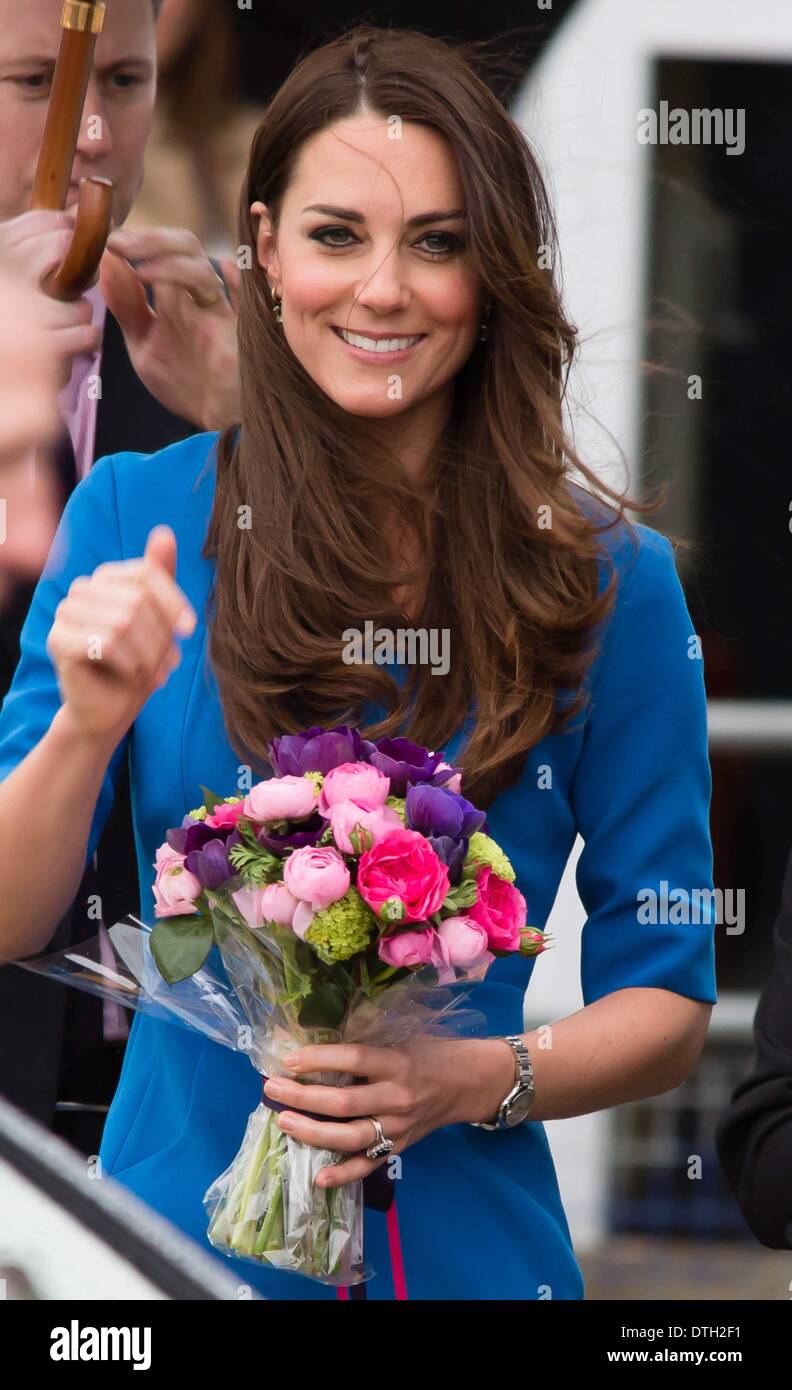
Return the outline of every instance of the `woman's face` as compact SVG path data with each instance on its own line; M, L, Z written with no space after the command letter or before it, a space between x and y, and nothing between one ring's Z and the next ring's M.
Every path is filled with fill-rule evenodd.
M349 413L373 418L398 415L435 397L450 396L451 382L475 345L480 317L480 291L465 262L465 202L455 161L445 139L429 127L363 112L320 132L304 144L283 201L275 238L264 203L253 203L252 212L260 214L257 255L282 305L283 331L294 354L324 392Z

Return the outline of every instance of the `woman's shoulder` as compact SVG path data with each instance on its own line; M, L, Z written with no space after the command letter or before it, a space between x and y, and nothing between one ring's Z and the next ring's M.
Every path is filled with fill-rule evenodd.
M86 488L102 498L107 509L115 512L122 556L141 554L149 532L155 524L170 525L177 537L192 535L198 526L205 526L209 519L214 493L218 431L193 435L150 454L126 451L104 456L98 460L76 491L75 495Z
M671 542L657 530L645 524L620 515L609 501L570 481L568 485L570 494L581 513L593 523L600 550L601 583L605 585L611 572L615 569L618 588L621 592L653 577L659 583L668 582L669 573L676 575L674 552Z

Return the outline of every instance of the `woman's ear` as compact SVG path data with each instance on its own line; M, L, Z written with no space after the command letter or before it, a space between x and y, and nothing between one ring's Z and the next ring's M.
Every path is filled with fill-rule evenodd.
M263 202L257 201L251 204L251 215L254 219L258 219L258 229L256 235L256 259L267 275L270 283L271 288L276 288L280 275L279 261L275 247L275 236L268 208Z

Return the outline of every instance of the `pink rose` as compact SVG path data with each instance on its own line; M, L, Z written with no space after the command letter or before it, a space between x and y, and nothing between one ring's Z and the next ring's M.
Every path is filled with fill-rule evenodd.
M526 922L527 909L524 897L513 885L495 875L489 866L484 866L477 880L478 901L468 909L466 915L485 929L490 947L506 951L518 951L520 944L520 933Z
M264 823L272 821L307 818L317 809L317 791L314 783L306 777L287 775L280 778L271 778L256 784L246 796L243 803L243 814L256 822Z
M385 963L394 967L417 970L426 965L434 965L438 972L438 983L443 984L453 982L456 978L443 941L433 927L428 927L422 930L402 931L389 936L381 937L378 944L378 954Z
M371 810L364 810L352 800L331 805L329 813L335 843L340 850L348 854L354 854L354 849L349 835L359 824L373 836L371 842L362 839L363 844L373 845L377 843L396 826L401 826L401 819L393 807L379 806Z
M468 916L455 916L444 919L437 930L439 936L444 944L450 964L459 970L470 971L482 964L491 962L494 958L488 947L488 938L487 931L479 922Z
M205 817L203 823L209 827L221 829L233 827L241 815L245 814L243 801L231 804L227 803L218 804L213 812Z
M335 767L326 774L320 793L318 805L321 814L328 816L331 807L343 802L354 801L363 809L371 810L384 804L390 790L390 779L377 768L369 764L348 762Z
M273 922L286 926L291 926L293 916L298 902L283 884L273 883L261 889L242 888L235 891L231 895L241 914L251 928L259 928L266 922Z
M424 921L441 906L449 889L448 870L422 834L400 827L391 831L361 856L358 868L357 889L378 917L381 906L389 899L396 898L403 904L405 910L401 920L407 922Z
M195 912L195 903L202 890L202 886L197 878L184 867L185 857L166 844L157 848L155 864L157 871L153 889L155 904L155 915L160 918L191 914Z
M295 898L310 904L315 911L325 908L342 897L350 886L351 880L349 870L336 848L304 846L295 850L285 859L283 873L285 886Z
M299 901L295 909L291 925L293 930L300 938L304 940L308 929L312 922L315 915L315 910L309 902L305 901Z

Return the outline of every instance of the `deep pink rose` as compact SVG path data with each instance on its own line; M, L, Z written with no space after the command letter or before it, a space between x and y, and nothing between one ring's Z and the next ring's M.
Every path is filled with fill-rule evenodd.
M203 824L215 828L222 829L234 826L239 817L244 814L244 804L242 800L233 804L225 803L218 804L213 812L204 818Z
M489 866L485 866L477 878L478 901L467 910L466 914L485 929L490 947L505 951L518 951L520 944L520 932L526 922L527 909L524 897L513 885L495 875Z
M320 793L318 807L321 814L328 816L332 806L348 801L354 801L363 809L371 810L384 804L390 789L390 779L371 764L348 762L335 767L326 774Z
M161 918L195 913L195 903L202 891L202 886L198 879L184 867L185 855L178 853L166 843L158 848L156 852L155 867L157 871L153 889L155 904L155 916Z
M355 802L347 801L332 805L329 812L333 835L337 847L344 853L353 854L354 848L349 837L356 825L361 825L372 837L370 847L376 844L396 827L401 827L402 823L400 816L392 807L379 806L371 810L364 810ZM360 843L369 844L364 836Z
M378 917L379 910L388 899L397 898L405 908L401 921L408 922L425 921L440 908L449 890L449 871L422 834L401 827L391 831L379 842L361 856L358 868L357 889Z
M288 775L283 777L266 779L253 786L243 802L245 816L258 823L294 819L305 819L317 809L317 792L315 783L305 777Z
M350 887L351 880L349 870L336 848L304 846L292 852L284 862L283 876L285 886L296 899L306 902L316 911L325 908L342 897Z
M460 915L444 919L437 930L446 950L450 964L460 970L469 971L484 963L491 962L494 958L488 948L488 937L486 929L472 917Z

